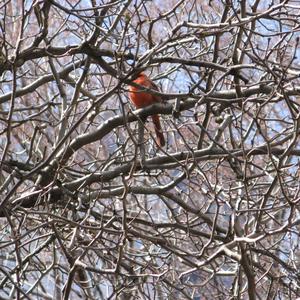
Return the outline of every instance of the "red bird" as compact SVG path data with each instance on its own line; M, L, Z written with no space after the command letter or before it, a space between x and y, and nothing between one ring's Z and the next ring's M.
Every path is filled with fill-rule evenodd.
M129 97L131 101L135 106L137 108L143 108L151 105L155 103L162 102L162 99L158 96L133 86L129 86ZM154 124L154 128L156 133L157 138L157 142L162 148L165 144L165 140L164 136L162 132L159 115L152 115L152 119ZM159 90L157 86L143 73L140 73L136 79L133 82L140 85L150 89Z

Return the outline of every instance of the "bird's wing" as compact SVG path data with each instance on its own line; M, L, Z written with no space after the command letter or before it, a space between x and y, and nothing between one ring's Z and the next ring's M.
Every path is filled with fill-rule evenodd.
M147 86L148 87L154 90L159 91L160 91L159 87L151 80L149 78ZM153 95L158 102L161 102L162 100L160 96L154 95Z

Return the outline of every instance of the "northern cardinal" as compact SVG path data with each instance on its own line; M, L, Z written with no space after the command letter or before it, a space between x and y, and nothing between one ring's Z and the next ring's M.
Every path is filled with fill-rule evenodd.
M131 101L135 106L137 108L143 108L151 105L158 102L160 102L163 100L158 96L154 95L148 92L138 88L134 86L129 86L129 96ZM162 148L165 144L165 141L161 126L160 121L159 115L152 115L152 119L154 124L154 128L156 133L157 138L157 142ZM136 79L133 82L147 88L153 89L158 91L159 90L157 86L143 73L140 73Z

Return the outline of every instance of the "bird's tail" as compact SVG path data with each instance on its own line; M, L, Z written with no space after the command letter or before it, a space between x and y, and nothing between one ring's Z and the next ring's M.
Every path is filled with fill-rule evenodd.
M162 130L161 126L160 121L159 115L153 115L152 118L154 124L154 128L156 133L157 138L157 142L161 148L162 147L165 145L165 139Z

